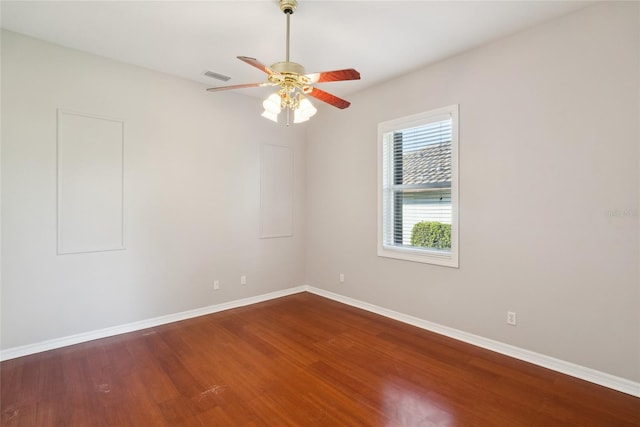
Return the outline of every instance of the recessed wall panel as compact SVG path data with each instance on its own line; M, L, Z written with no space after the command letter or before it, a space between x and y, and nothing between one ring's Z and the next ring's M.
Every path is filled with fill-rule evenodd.
M58 165L57 169L58 189L58 254L64 254L124 249L123 193L124 177L123 173L124 159L124 123L118 120L80 113L58 110Z
M262 151L261 180L261 238L285 237L293 235L293 153L291 148L282 146L270 145L264 145Z

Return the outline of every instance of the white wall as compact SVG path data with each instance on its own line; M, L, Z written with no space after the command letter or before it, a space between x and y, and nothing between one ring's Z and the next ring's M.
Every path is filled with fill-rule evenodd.
M202 85L46 43L16 34L2 31L2 280L1 333L3 349L123 324L302 285L304 281L304 219L305 154L304 129L299 127L284 128L261 118L260 100L230 93L207 93ZM126 250L56 256L56 108L119 118L125 121L125 232ZM260 239L260 153L263 144L287 145L294 149L294 238ZM213 292L213 279L221 280L221 290ZM240 287L239 276L247 274L248 284Z
M640 132L640 28L638 3L606 2L481 47L350 97L352 108L341 112L324 110L309 125L307 153L307 284L413 316L639 382L640 376L639 178L638 168ZM376 130L380 122L453 104L460 104L460 269L376 257ZM506 311L517 311L518 327L506 326ZM345 273L346 283L338 284L338 273Z

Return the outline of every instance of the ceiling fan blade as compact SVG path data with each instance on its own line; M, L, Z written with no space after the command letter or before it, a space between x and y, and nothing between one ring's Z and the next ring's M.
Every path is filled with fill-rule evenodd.
M311 83L318 83L338 81L353 80L360 80L360 73L352 68L348 69L330 71L315 73L307 74L307 76L311 81Z
M237 58L246 63L255 67L268 74L272 74L273 72L270 68L263 64L261 62L254 58L243 56L238 56Z
M329 93L316 88L313 88L307 95L311 96L322 101L341 109L344 109L350 106L350 102L347 101Z
M228 86L218 87L214 87L206 89L208 91L215 92L213 91L218 91L229 90L256 87L273 86L274 84L270 82L265 82L261 83L255 83L243 84Z

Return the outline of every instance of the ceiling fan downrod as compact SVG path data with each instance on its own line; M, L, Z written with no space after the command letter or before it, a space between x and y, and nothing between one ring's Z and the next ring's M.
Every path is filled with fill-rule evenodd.
M280 0L280 9L285 13L287 22L286 27L286 62L290 62L290 17L295 11L297 7L297 0Z

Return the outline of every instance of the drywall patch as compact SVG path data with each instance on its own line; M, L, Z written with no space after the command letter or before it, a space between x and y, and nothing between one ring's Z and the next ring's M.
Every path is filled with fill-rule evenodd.
M293 151L290 147L271 145L264 145L262 149L260 201L260 216L261 238L289 237L293 235Z
M116 119L58 109L57 154L58 254L67 254L124 249L124 122Z

